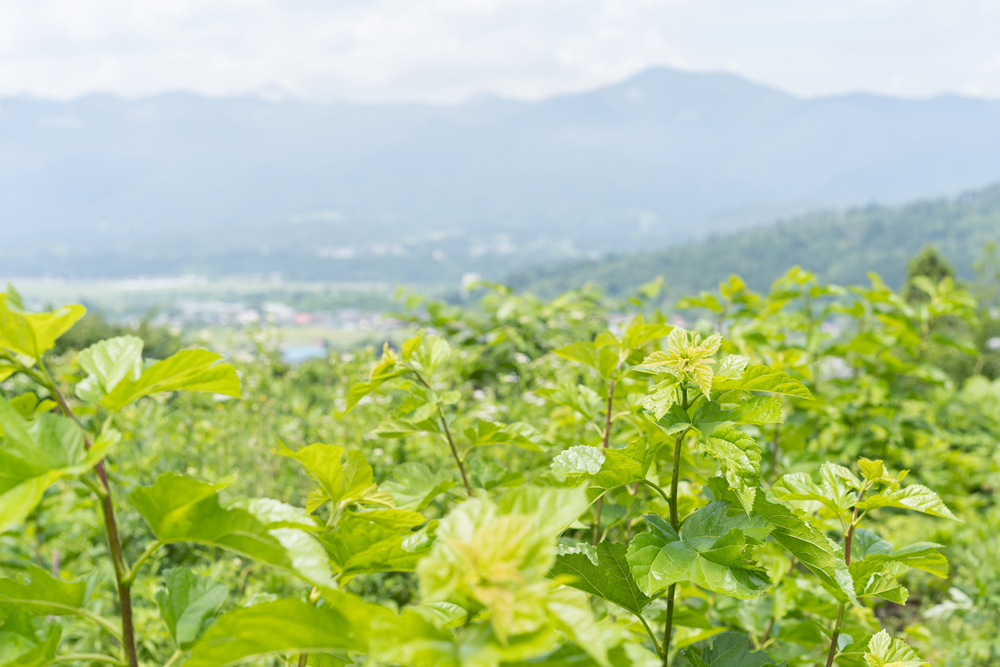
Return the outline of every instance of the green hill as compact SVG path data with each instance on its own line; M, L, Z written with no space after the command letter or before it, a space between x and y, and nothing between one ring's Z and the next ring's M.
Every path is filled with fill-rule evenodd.
M863 282L868 271L877 271L890 285L899 286L904 280L908 260L926 245L934 245L964 278L973 276L973 262L981 256L989 243L1000 243L1000 185L948 199L924 201L898 207L872 206L840 212L822 212L790 219L776 224L730 234L710 237L699 243L651 252L523 270L509 276L508 283L520 290L549 295L590 282L599 286L612 295L626 294L660 274L666 279L669 297L674 298L714 287L731 273L741 275L753 289L763 289L796 263L830 282L844 284Z

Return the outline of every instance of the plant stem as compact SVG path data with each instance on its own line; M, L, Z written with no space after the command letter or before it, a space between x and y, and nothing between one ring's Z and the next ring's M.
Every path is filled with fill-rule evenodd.
M138 667L137 653L135 644L130 589L130 585L123 582L129 571L122 551L110 488L103 461L96 464L95 471L105 491L100 498L115 573L122 619L122 643L129 667ZM39 368L44 375L45 385L60 406L62 412L83 428L78 419L69 406L43 362L39 359ZM84 430L84 447L89 450L92 445L88 433Z
M661 495L665 501L669 503L671 502L670 498L664 490L654 483L648 480L644 479L639 482L649 487Z
M463 462L459 455L451 434L448 423L442 408L438 403L438 410L445 432L446 438L460 471L461 476L469 498L472 494L472 489L467 477Z
M616 380L612 379L609 387L607 403L607 411L605 427L603 435L603 448L607 449L609 445L610 434L613 410L613 401L616 384ZM603 505L603 495L598 501L596 512L596 517L594 527L594 532L592 541L594 545L598 544L600 540L599 528ZM619 355L619 359L615 369L617 371L623 362L623 358Z
M667 596L667 606L662 655L664 667L669 667L669 650L672 632L673 615L675 594L676 590L676 584L671 584L668 589Z
M679 472L682 443L687 431L678 434L675 442L672 471L669 503L670 509L670 522L675 531L679 529L678 500ZM674 601L676 590L676 584L671 584L668 589L667 596L667 611L664 632L663 649L662 653L664 667L669 667L669 651L672 632ZM688 407L687 392L685 386L682 390L682 409L686 411Z
M774 428L774 436L772 448L771 475L771 483L773 484L777 477L777 470L780 453L780 426L776 424Z
M183 656L184 652L182 649L178 648L171 656L167 662L163 667L171 667Z
M616 381L612 378L610 385L608 394L606 423L603 438L603 448L608 448L609 444L610 432L612 419L613 403Z
M142 566L162 545L162 543L158 541L154 541L140 556L128 572L126 576L123 580L124 585L131 586Z
M437 408L445 432L446 440L449 445L454 458L458 466L468 496L471 497L472 493L472 489L467 477L466 471L461 457L458 452L451 434L449 426L443 410L439 402ZM428 389L433 391L431 386L417 371L410 369L414 374L418 381Z
M301 653L297 663L298 667L306 667L308 656L309 655L305 653Z
M635 614L642 624L653 644L655 650L658 655L660 654L660 647L658 643L652 630L645 619L641 614Z
M845 564L849 566L851 561L851 549L853 533L858 522L858 506L866 491L868 486L863 486L855 503L851 521L845 536ZM831 637L831 644L826 663L826 667L832 667L836 652L842 622L845 609L845 606L842 602L839 607L837 622Z
M842 602L839 606L839 611L837 621L831 639L831 644L826 663L826 667L832 667L837 650L837 645L844 613L845 606Z

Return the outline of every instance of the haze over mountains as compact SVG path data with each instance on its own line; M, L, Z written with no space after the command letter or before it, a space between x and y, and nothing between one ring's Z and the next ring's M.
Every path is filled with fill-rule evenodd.
M21 98L0 99L0 273L9 276L121 277L143 275L280 273L294 279L442 282L474 270L495 279L524 266L674 245L812 209L902 201L951 193L1000 180L1000 102L949 96L908 101L862 94L805 101L727 74L694 74L654 68L622 83L590 92L527 103L484 96L456 106L317 104L252 98L210 99L185 93L132 100L96 95L68 102Z

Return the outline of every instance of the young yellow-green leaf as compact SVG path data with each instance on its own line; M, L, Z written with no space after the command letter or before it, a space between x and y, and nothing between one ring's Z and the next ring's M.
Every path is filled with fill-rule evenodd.
M396 618L376 620L372 638L372 655L382 664L404 665L408 667L494 667L536 657L554 648L559 640L559 633L553 625L547 622L536 630L509 637L502 642L488 623L474 623L465 627L459 638L438 627L415 611L407 610ZM539 609L542 614L547 610Z
M0 579L0 603L11 604L40 616L75 615L84 605L86 588L86 581L66 582L55 578L46 571L30 563L28 567L29 583L22 584L12 579Z
M677 401L677 387L680 382L680 378L674 377L668 377L650 388L648 393L643 402L643 408L647 410L654 415L654 419L659 420L671 410Z
M143 340L134 336L121 336L101 341L81 351L79 357L79 365L88 375L84 380L77 384L75 392L82 400L98 403L126 377L135 382L141 377L143 366L142 356Z
M705 649L699 657L694 650L687 650L683 653L693 667L763 667L779 664L764 651L751 652L749 638L735 632L727 632L717 636L713 639L711 647Z
M806 387L783 371L778 370L762 365L754 365L746 368L739 380L717 375L712 382L712 392L737 390L754 391L787 395L807 399L813 399L812 395Z
M566 359L594 368L602 378L610 378L614 371L618 362L618 357L610 350L604 347L598 347L592 342L578 342L553 351L555 354Z
M567 575L574 578L568 584L582 591L605 599L635 614L639 614L652 600L639 589L633 577L626 557L627 549L625 545L606 542L602 542L596 548L586 544L580 545L576 548L559 547L555 564L551 572L552 576Z
M771 492L780 500L808 500L821 502L835 512L852 508L857 501L860 483L849 470L841 466L827 462L821 466L822 486L816 484L808 473L789 473L779 478L771 488Z
M279 442L279 454L296 460L303 465L320 486L324 494L321 499L324 503L332 500L335 505L360 500L373 485L373 470L359 450L350 450L345 453L345 449L337 445L318 443L301 448L296 452ZM311 512L319 507L312 501L307 509Z
M940 517L958 520L947 507L937 494L925 486L915 484L900 488L888 488L876 495L866 497L858 503L858 507L865 511L882 507L895 507L908 509Z
M101 400L101 404L110 410L117 411L138 399L153 393L168 391L206 391L236 397L240 397L240 381L235 369L230 363L219 363L223 356L203 349L183 350L147 368L136 381L127 375Z
M0 381L4 380L11 376L19 370L17 366L13 365L2 360L0 360Z
M82 305L68 305L51 312L33 313L25 311L17 294L9 287L7 293L0 293L0 348L24 355L35 360L39 359L43 353L52 348L59 337L68 330L87 312Z
M772 585L764 568L746 555L748 543L761 543L773 528L759 517L748 517L745 513L728 517L729 503L714 502L696 511L677 533L665 520L655 515L644 515L649 531L636 536L629 545L627 557L635 581L646 595L652 596L672 584L687 581L707 589L741 599L759 598Z
M226 667L252 659L314 652L327 653L348 651L353 652L368 652L373 620L392 614L387 608L366 603L356 596L335 591L324 591L325 603L319 607L296 600L286 599L235 609L220 616L194 647L190 660L183 664L187 667Z
M601 629L596 622L587 595L580 591L569 587L560 587L550 592L545 601L545 606L553 625L584 651L601 667L612 667L608 660L608 651L603 639Z
M749 435L731 427L717 428L709 436L699 436L698 443L701 451L712 456L723 466L725 478L739 498L743 508L752 507L759 482L759 475L761 455L759 446Z
M749 361L748 357L737 355L729 355L721 360L715 374L718 377L734 380L741 379L747 368Z
M413 352L409 359L410 365L424 376L425 381L434 374L441 365L448 360L451 355L451 349L449 343L443 338L436 336L423 336L418 347Z
M852 562L849 567L850 574L855 583L855 592L858 597L878 597L901 605L905 604L909 594L906 588L897 581L896 577L907 569L905 565L891 562L879 562L866 560Z
M0 604L0 667L44 667L51 664L58 648L61 637L61 630L60 626L33 615L16 605L8 604Z
M158 591L155 598L163 619L176 645L182 649L187 649L197 641L218 614L226 600L227 590L225 585L215 582L210 578L199 576L184 568L177 567L163 573L167 589Z
M497 445L516 446L533 451L540 451L551 444L532 426L523 422L515 422L507 424L501 424L482 420L478 420L476 427L469 427L463 432L471 445L476 447Z
M7 401L0 397L0 430L5 435L0 443L0 533L20 524L39 503L46 489L61 478L83 474L95 466L121 437L117 431L110 431L96 441L89 451L85 450L83 431L69 418L52 414L41 414L29 422L24 419Z
M599 472L606 459L604 452L601 448L584 445L575 445L555 456L550 466L554 472L564 475L594 475Z
M923 667L929 664L921 659L917 653L902 640L891 637L883 630L871 638L865 657L868 667Z
M325 548L333 564L342 574L350 576L371 572L398 572L413 571L418 560L429 551L432 541L427 531L415 531L417 527L428 522L421 514L403 510L390 509L359 513L347 512L341 517L333 531L318 533L317 537Z
M392 467L392 480L383 484L382 488L393 496L397 508L401 509L418 511L424 508L438 496L457 485L451 473L442 469L434 471L426 464L421 462L408 462Z

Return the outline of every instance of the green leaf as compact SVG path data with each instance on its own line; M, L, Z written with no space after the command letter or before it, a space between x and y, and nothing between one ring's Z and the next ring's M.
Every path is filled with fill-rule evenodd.
M816 484L808 473L792 473L784 475L772 485L771 492L780 500L805 500L817 501L825 505L835 512L849 509L855 505L859 495L857 489L861 484L847 468L827 462L821 466L822 486Z
M279 442L279 453L283 456L294 459L303 465L320 486L323 493L318 499L313 499L307 508L310 513L327 501L333 501L334 505L360 500L373 485L373 470L359 450L350 450L345 453L344 448L334 445L318 443L306 446L295 452Z
M588 474L593 475L600 471L606 457L601 448L583 445L575 445L555 456L550 466L554 472L564 475L583 475Z
M31 313L24 310L19 297L9 286L7 293L0 293L0 349L5 348L17 354L21 354L36 360L55 345L55 341L75 324L87 311L82 305L68 305L51 312Z
M8 603L40 616L75 615L83 606L85 599L86 581L66 582L55 578L46 571L34 565L28 564L29 583L22 584L12 579L0 579L0 603Z
M895 507L908 509L940 517L958 520L947 507L935 492L923 485L915 484L900 488L887 488L877 495L866 497L857 504L858 508L865 511L882 507Z
M718 377L734 380L740 380L746 371L749 361L748 357L737 355L729 355L720 361L715 374Z
M705 649L701 656L696 655L693 650L688 650L683 653L693 667L761 667L780 664L775 661L764 651L751 652L749 638L735 632L727 632L714 637L711 647Z
M897 581L896 576L906 570L906 566L902 566L896 563L864 560L852 562L848 568L855 583L855 592L858 597L878 597L901 605L905 604L908 597L908 591Z
M142 373L143 365L142 354L143 340L134 336L123 336L103 340L81 351L79 357L79 366L89 375L76 385L76 395L86 401L98 403L123 380L127 377L133 382L138 381Z
M519 514L532 515L535 527L538 532L553 537L561 533L585 511L589 504L583 487L565 488L554 488L526 485L507 491L498 502L498 510L505 514Z
M213 582L211 578L196 575L186 568L178 567L164 572L166 590L158 591L155 598L162 617L176 645L182 649L190 648L204 632L218 614L226 600L227 594L227 587L220 583Z
M203 349L183 350L147 368L136 381L127 375L101 400L101 404L110 410L117 411L140 398L153 393L169 391L205 391L236 397L241 395L239 378L234 367L227 363L218 363L222 356Z
M185 663L185 667L227 667L249 659L309 652L368 652L373 620L392 614L386 608L366 603L356 596L335 591L325 591L325 604L318 607L295 600L280 600L237 609L223 614L194 647L190 660Z
M458 640L446 630L440 629L415 611L407 609L397 618L376 620L372 641L372 655L382 664L404 665L408 667L496 667L501 664L532 658L554 648L559 638L555 628L548 624L535 631L512 636L502 642L493 631L490 624L472 624L466 627Z
M61 630L60 626L33 615L15 605L0 604L0 667L43 667L50 664L56 653L61 637Z
M923 667L929 664L921 659L917 653L902 640L891 637L883 630L872 637L868 646L868 650L865 655L865 659L869 667Z
M597 546L593 558L587 551L594 548L587 545L581 545L577 548L560 547L557 551L556 562L551 572L552 576L568 575L574 578L568 585L590 594L598 596L638 615L652 600L639 589L633 577L626 557L627 549L625 545L603 542Z
M451 349L449 343L443 338L436 336L423 336L420 341L420 345L414 350L408 360L410 364L416 370L426 375L425 380L434 374L441 365L448 360L451 355Z
M753 515L762 518L772 526L770 537L784 548L819 579L821 583L840 603L856 603L853 581L850 576L841 551L834 543L807 522L801 513L771 499L764 493L756 493L752 508ZM707 486L714 500L724 500L734 506L739 507L739 499L722 478L709 479Z
M427 531L415 531L415 528L426 523L426 518L414 512L395 509L367 512L347 512L340 518L334 531L318 533L317 537L325 548L333 564L342 574L351 576L362 573L375 572L400 572L413 571L419 559L429 551L433 541Z
M724 476L738 497L743 508L752 507L759 482L759 469L761 457L759 446L750 436L732 427L723 427L715 430L708 436L698 436L698 442L700 450L716 459L724 468Z
M713 502L697 511L687 520L678 534L664 519L656 515L643 515L650 531L636 536L629 545L627 557L633 575L641 590L650 597L672 584L687 581L707 589L741 599L752 599L760 596L772 585L764 569L746 554L748 543L760 543L773 528L759 518L740 514L728 517L729 503Z
M599 471L590 477L591 485L598 488L610 489L644 480L660 446L662 441L650 444L648 437L644 437L629 444L623 448L609 448L604 450L605 459Z
M578 342L553 351L555 354L566 359L588 366L598 371L601 377L610 378L615 369L619 358L611 351L604 347L598 348L593 342Z
M515 422L508 424L501 424L487 421L479 420L476 427L465 428L464 434L473 447L499 445L516 446L533 451L540 451L551 444L532 426L523 422Z
M308 532L290 526L300 522L311 525L301 510L267 499L260 499L246 503L247 508L221 506L216 492L224 485L213 485L171 473L160 474L152 487L136 487L129 496L130 501L148 523L159 541L164 543L189 542L224 548L289 571L317 585L329 585L331 574L324 550Z
M418 511L424 508L438 496L457 485L448 471L441 469L434 471L426 464L419 462L408 462L392 467L392 480L383 484L382 488L393 496L397 508Z
M23 521L40 502L46 489L61 478L83 474L93 468L107 453L120 437L117 431L110 431L96 441L89 451L84 448L84 432L69 418L52 414L41 414L29 422L19 415L7 401L0 397L0 428L5 436L0 446L0 534Z
M943 545L927 542L914 543L897 550L891 543L864 529L855 528L851 546L852 560L867 560L879 562L894 562L925 571L941 578L948 578L948 562L946 557L938 551Z
M737 390L756 391L787 395L807 399L813 399L812 395L806 387L783 371L778 370L762 365L754 365L746 368L739 380L717 375L712 381L712 392Z

